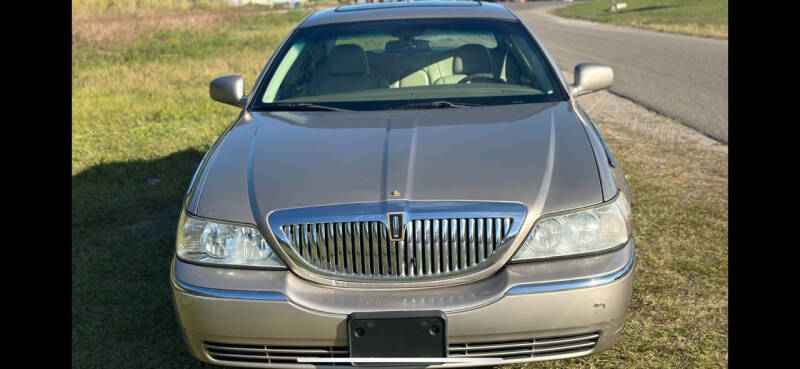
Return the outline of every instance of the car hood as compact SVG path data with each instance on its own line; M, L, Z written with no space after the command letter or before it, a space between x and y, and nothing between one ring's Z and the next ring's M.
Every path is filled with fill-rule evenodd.
M199 179L199 189L189 211L208 218L247 223L262 223L265 216L274 210L332 204L375 202L391 199L420 200L457 200L519 202L528 207L528 218L542 214L602 203L601 185L596 162L584 128L567 102L422 110L317 112L246 112L209 155L208 162ZM399 196L391 197L396 190Z

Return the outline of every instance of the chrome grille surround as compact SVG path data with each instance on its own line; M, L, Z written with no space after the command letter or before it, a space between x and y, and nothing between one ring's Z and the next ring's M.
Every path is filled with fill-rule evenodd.
M383 202L324 206L282 210L271 213L268 217L268 222L284 253L296 266L314 274L337 280L365 282L402 282L451 278L472 273L492 265L515 239L527 210L523 204L515 203L451 201L445 202L390 200ZM399 213L404 215L405 233L402 241L389 241L388 220L387 213Z

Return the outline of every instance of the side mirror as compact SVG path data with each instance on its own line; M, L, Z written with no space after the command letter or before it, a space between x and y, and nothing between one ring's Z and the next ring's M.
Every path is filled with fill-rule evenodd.
M238 75L229 75L216 78L210 82L210 96L213 100L239 107L243 107L247 98L244 94L244 79Z
M571 94L576 97L583 95L610 87L613 83L613 69L607 65L599 63L582 63L577 65L574 70L574 81L571 87Z

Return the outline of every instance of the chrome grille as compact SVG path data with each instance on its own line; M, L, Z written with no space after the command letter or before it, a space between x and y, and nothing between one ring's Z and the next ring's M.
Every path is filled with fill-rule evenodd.
M523 359L537 359L544 360L579 356L589 353L596 346L599 339L599 332L585 334L509 341L495 341L472 343L452 343L448 345L448 357L496 357L504 360ZM240 344L209 342L203 342L204 347L209 356L215 360L243 365L247 363L256 364L298 364L297 358L302 357L342 358L350 357L348 346L279 346L252 344ZM351 363L336 363L342 366L351 366Z
M308 347L286 346L255 345L247 344L235 344L211 342L204 342L204 347L209 356L215 360L222 361L240 363L292 364L298 364L297 358L302 357L323 357L330 358L349 357L348 347Z
M499 357L505 360L531 358L538 358L545 359L558 355L575 356L586 353L595 347L599 338L599 332L579 335L541 338L534 338L525 340L492 342L450 344L448 347L449 357Z
M406 223L404 241L390 241L386 224L380 221L314 223L281 225L281 230L293 251L309 264L323 270L366 279L386 277L415 277L436 276L468 269L482 263L500 247L511 229L513 222L512 217L483 217L475 218L416 219Z

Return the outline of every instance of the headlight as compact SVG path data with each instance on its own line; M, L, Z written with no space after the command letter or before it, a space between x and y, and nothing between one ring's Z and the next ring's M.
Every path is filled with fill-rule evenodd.
M215 222L188 216L184 212L181 216L177 237L176 253L183 260L212 264L238 266L273 267L286 267L266 242L257 229L249 225Z
M624 194L621 190L616 200L600 206L567 213L543 217L538 220L520 248L513 257L511 261L532 260L568 256L602 251L616 247L628 241L631 234L630 209L628 201Z

